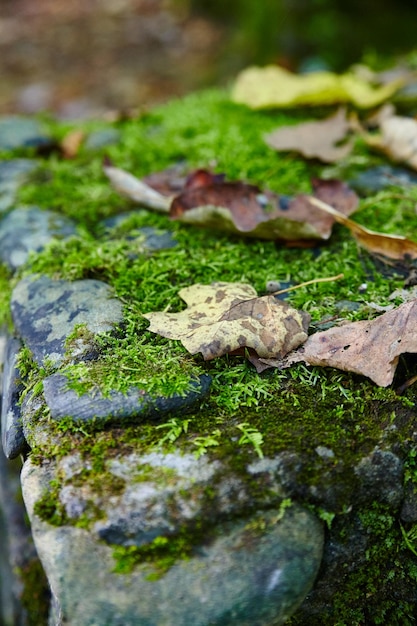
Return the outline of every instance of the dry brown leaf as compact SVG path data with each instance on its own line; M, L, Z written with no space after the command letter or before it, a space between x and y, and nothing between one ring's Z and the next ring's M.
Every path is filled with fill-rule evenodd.
M159 212L168 213L171 202L171 199L163 195L133 175L126 171L108 164L103 164L103 170L115 190L120 194L146 207Z
M80 129L75 129L66 134L61 141L60 146L62 153L63 157L67 159L71 159L76 157L78 153L85 138L85 132Z
M334 220L329 214L325 219L323 212L317 210L310 201L310 197L305 194L300 194L292 198L277 195L269 191L261 191L258 187L240 182L225 182L210 174L205 179L200 172L195 173L204 183L197 183L191 178L184 191L173 199L170 212L171 217L183 222L262 239L294 241L305 239L312 240L329 239ZM314 196L334 206L344 214L350 214L356 209L358 202L356 194L344 183L334 180L313 180Z
M304 240L325 240L329 238L334 221L334 217L313 206L307 194L300 194L292 198L278 195L268 190L262 191L258 187L240 182L224 182L224 175L213 174L204 170L198 170L190 175L182 191L174 196L166 196L126 171L106 164L104 170L112 185L119 193L144 206L160 212L170 213L171 218L185 223L255 238L298 242ZM342 214L349 215L357 208L358 200L357 196L346 184L336 180L314 180L313 191L315 197L333 206ZM172 188L170 178L159 175L156 179L156 186L166 192Z
M375 320L353 322L312 335L301 347L285 359L285 366L300 362L304 362L310 365L327 366L367 376L379 386L386 387L392 383L400 355L406 353L417 353L417 300L413 300L383 314Z
M295 150L308 158L317 158L326 163L333 163L347 156L351 152L353 145L351 141L342 145L336 145L346 138L350 128L350 123L346 114L346 109L340 108L337 112L322 121L301 123L297 125L281 127L272 132L265 137L266 143L272 148L279 151Z
M319 199L310 197L310 202L315 206L332 215L337 222L347 227L358 242L362 246L372 253L384 256L391 259L398 260L414 259L417 258L417 243L402 236L379 233L366 228L353 221L329 205Z
M201 353L206 361L217 357L247 348L254 351L259 357L268 358L272 357L281 358L306 340L310 315L295 309L271 295L259 297L251 286L246 284L221 282L208 285L197 284L179 291L179 295L187 303L187 309L178 313L154 312L143 315L151 322L149 330L168 338L180 340L186 349L192 354Z

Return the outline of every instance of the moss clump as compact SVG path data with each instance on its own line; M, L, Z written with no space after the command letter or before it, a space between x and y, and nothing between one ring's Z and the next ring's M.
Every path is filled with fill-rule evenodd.
M34 513L43 520L54 526L61 526L69 521L64 508L59 499L60 482L57 480L52 480L49 485L49 487L37 501L34 506Z
M145 563L150 564L151 568L147 576L147 580L155 580L159 578L174 565L177 560L189 558L192 554L193 538L192 534L190 532L171 537L158 536L151 542L142 546L118 546L114 548L113 555L115 562L114 572L120 574L127 574L133 571L137 565Z
M415 587L417 583L417 559L409 550L403 538L400 525L393 514L383 505L375 504L366 510L362 509L349 516L347 520L335 524L330 534L331 541L335 544L339 544L341 553L350 551L346 543L347 528L354 526L354 533L359 535L360 550L353 545L350 550L355 550L355 560L347 564L339 563L337 574L340 580L339 589L330 597L324 592L324 596L328 601L327 605L314 603L314 598L307 599L306 603L288 622L288 626L302 626L307 622L313 626L329 625L348 626L362 626L362 624L403 626L412 626L415 622ZM334 572L328 571L324 567L319 585L323 587L327 584L334 590Z

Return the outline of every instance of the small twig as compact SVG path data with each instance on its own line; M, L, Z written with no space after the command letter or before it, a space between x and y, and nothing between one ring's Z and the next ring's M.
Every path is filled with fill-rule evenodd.
M417 381L417 375L416 375L404 382L401 386L396 389L396 393L399 395L400 395L409 387Z
M284 293L298 289L302 287L317 283L328 282L334 281L339 279L344 278L344 274L342 273L335 276L330 277L313 279L294 286L273 292L268 295L280 295Z

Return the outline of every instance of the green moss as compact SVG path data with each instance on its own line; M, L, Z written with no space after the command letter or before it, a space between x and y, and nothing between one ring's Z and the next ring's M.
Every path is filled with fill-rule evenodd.
M58 480L51 480L49 486L49 487L36 502L34 506L34 513L43 520L54 526L61 526L69 521L64 508L59 499L59 492L61 484Z
M171 537L159 536L149 543L139 547L133 546L118 546L114 548L113 555L115 562L114 572L120 574L127 574L133 571L136 566L140 564L146 563L150 565L149 573L147 575L147 580L155 580L162 576L177 560L191 557L193 543L191 534L187 532Z
M360 528L366 543L366 551L358 553L355 563L344 571L339 570L341 574L340 589L332 596L330 605L321 608L320 614L314 611L308 613L308 623L314 626L362 626L362 624L389 624L395 626L410 626L415 623L415 588L417 581L417 558L409 552L402 536L400 525L393 515L383 505L375 505L354 515L356 531ZM347 525L345 520L344 531L339 523L332 533L332 540L343 544ZM288 626L301 626L305 623L306 615L301 610L288 621Z

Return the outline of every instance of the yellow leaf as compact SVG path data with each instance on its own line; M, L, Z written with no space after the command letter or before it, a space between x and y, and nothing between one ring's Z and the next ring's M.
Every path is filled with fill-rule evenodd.
M271 65L263 68L257 67L250 67L240 73L237 79L232 92L232 98L235 102L245 104L254 109L308 105L326 105L349 102L360 108L371 108L391 97L404 82L400 79L380 87L376 87L351 73L339 75L326 71L314 72L303 75L296 75L283 68Z

